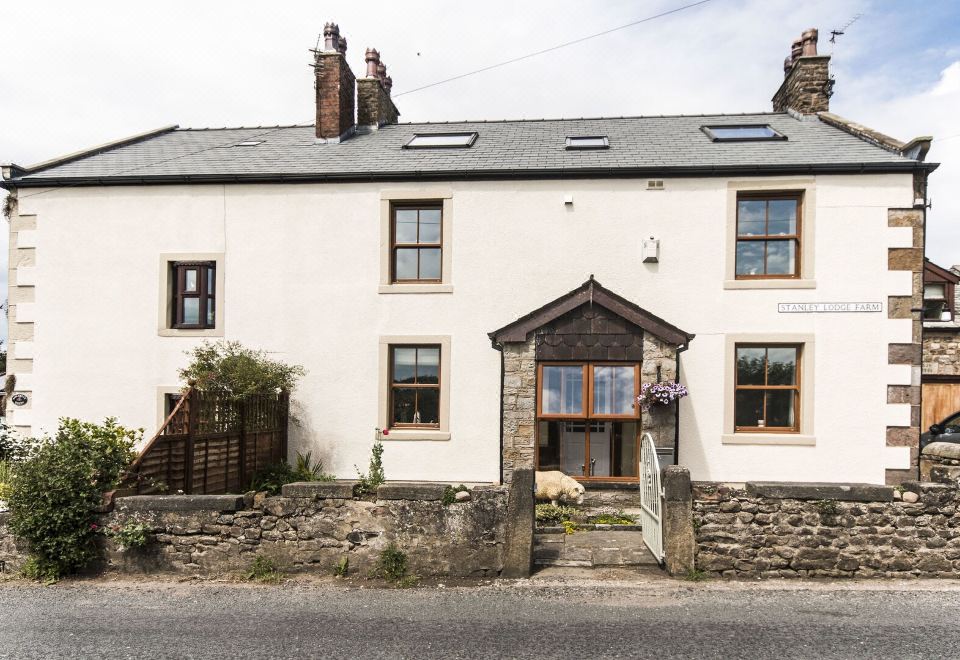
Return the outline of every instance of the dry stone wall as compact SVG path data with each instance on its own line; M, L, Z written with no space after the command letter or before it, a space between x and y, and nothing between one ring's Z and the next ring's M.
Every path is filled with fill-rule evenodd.
M113 512L101 516L101 525L112 525L135 521L147 524L152 531L152 542L145 548L120 551L109 541L106 548L107 569L131 573L170 572L214 575L247 570L258 553L270 557L286 571L315 571L331 574L341 558L348 558L351 573L367 575L382 551L391 541L407 554L410 573L422 576L498 576L504 565L508 488L497 486L473 487L470 500L446 505L441 502L444 486L435 484L389 484L382 487L376 500L353 499L351 483L288 485L279 497L222 495L218 496L138 496L117 499ZM0 561L6 560L9 568L16 568L24 558L24 548L17 548L0 517Z
M745 489L702 483L694 485L694 526L697 550L696 565L701 572L728 577L960 577L960 494L955 484L905 483L902 496L891 488L878 486L796 485L747 484Z

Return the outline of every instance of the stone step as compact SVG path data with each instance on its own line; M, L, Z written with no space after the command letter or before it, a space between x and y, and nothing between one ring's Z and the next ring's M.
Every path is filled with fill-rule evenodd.
M542 566L568 566L577 567L626 566L657 565L656 561L643 542L641 531L617 531L595 530L590 532L580 531L572 534L538 533L534 535L534 564Z

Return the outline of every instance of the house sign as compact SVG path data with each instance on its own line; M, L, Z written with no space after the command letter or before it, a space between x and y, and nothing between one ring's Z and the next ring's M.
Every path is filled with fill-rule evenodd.
M778 313L840 313L863 312L882 312L882 302L815 302L813 303L778 303Z
M17 393L12 396L11 400L14 405L19 406L23 406L28 402L28 398L26 394L22 393Z

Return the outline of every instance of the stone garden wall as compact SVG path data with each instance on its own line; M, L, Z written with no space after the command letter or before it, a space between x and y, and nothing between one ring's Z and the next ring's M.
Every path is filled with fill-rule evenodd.
M387 484L379 488L376 500L354 499L351 483L306 483L285 485L282 497L223 495L134 496L116 499L113 512L100 516L101 525L123 524L130 520L145 523L153 530L152 541L146 548L119 551L108 540L106 569L129 573L170 572L216 575L248 569L256 553L270 557L285 571L307 570L331 574L340 559L347 556L351 573L367 575L383 549L392 542L407 554L410 573L422 576L498 576L505 567L508 495L508 487L474 486L468 500L443 505L443 484ZM8 568L15 568L23 559L22 548L18 551L0 516L0 561L6 560ZM533 513L531 504L528 520L532 536Z
M693 514L696 545L696 567L705 573L730 577L960 577L960 495L956 485L912 482L904 484L903 492L888 486L817 484L748 483L742 488L702 483L694 484Z

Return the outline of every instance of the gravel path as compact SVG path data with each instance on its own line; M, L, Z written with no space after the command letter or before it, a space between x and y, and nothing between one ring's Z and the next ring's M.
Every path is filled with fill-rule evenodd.
M484 582L470 586L433 585L404 590L373 588L364 583L301 579L276 586L209 581L200 582L105 580L64 582L47 588L23 582L0 583L0 658L100 657L119 658L294 658L321 657L382 658L647 658L919 658L956 657L960 649L957 621L960 610L960 584L953 582L840 582L686 583L626 571L593 573L547 572L530 581Z

